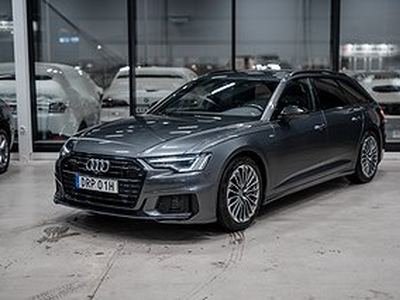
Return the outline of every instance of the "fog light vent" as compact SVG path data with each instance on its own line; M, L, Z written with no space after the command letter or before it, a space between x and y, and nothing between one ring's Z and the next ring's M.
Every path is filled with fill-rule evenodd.
M194 213L197 209L197 207L194 195L187 194L185 195L173 195L163 196L159 197L156 208L159 213L164 214L173 214L190 213Z

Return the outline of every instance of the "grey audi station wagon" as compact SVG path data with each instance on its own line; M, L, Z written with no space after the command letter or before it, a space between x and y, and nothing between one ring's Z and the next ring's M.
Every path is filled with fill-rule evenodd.
M384 130L384 116L380 107L358 83L346 75L329 71L300 71L291 73L280 71L221 71L200 77L186 84L158 103L145 114L95 126L73 136L64 144L55 168L56 188L55 203L107 214L172 223L204 223L217 222L229 231L243 230L252 223L262 205L288 194L337 177L346 176L354 183L367 183L374 178L381 160L385 141Z

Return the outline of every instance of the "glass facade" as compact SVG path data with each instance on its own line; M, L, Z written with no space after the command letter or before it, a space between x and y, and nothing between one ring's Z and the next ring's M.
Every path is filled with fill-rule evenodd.
M166 96L185 83L202 74L214 70L230 68L231 26L231 1L227 0L212 1L178 0L161 1L157 0L137 0L136 5L136 59L134 76L135 80L135 113L140 114L146 112L150 106ZM130 111L129 83L130 67L124 66L119 71L104 94L101 121L108 121L118 118L128 116Z
M8 62L12 62L14 60L13 37L13 30L12 9L11 0L0 0L0 8L1 6L0 17L0 63Z
M341 33L341 70L358 79L359 81L382 107L386 116L387 121L386 128L386 136L388 144L400 143L400 33L398 29L400 25L400 20L398 17L398 11L400 11L400 2L396 0L384 0L380 1L368 0L347 0L342 2Z
M170 0L166 1L152 0L137 0L137 66L156 66L183 67L191 69L199 75L214 70L230 68L231 28L231 0L225 0L214 1L210 0L199 1L193 0Z
M112 1L103 1L100 6L96 0L72 0L68 1L56 0L35 0L32 4L32 25L34 45L35 100L33 105L35 113L33 117L34 131L34 144L55 143L60 144L59 139L63 140L80 130L97 124L101 121L102 99L104 92L110 85L115 75L121 67L126 66L128 59L127 12L126 1L122 0Z
M316 0L306 1L290 0L286 1L272 0L268 1L254 0L252 1L237 1L237 25L237 45L236 68L271 69L282 69L329 68L330 0Z
M382 104L388 117L388 132L389 142L400 142L400 124L397 120L400 108L396 102L400 96L398 80L400 35L397 30L399 23L396 13L400 7L398 0L355 0L341 1L341 11L336 20L340 17L340 41L332 35L332 4L340 0L256 0L246 1L230 0L206 1L184 0L118 0L114 1L76 0L28 0L29 39L34 81L31 85L33 96L31 101L34 151L38 152L58 149L64 140L81 129L103 122L145 112L154 103L165 97L178 87L195 77L210 71L225 69L289 69L332 68L332 57L340 58L340 70L356 77ZM13 69L11 0L0 0L2 8L0 16L0 63ZM340 45L340 49L332 49L332 39ZM391 91L382 90L381 86L390 86Z
M13 39L14 35L12 13L12 9L11 0L0 0L0 5L1 9L0 14L0 99L6 102L11 108L15 118L16 118L16 107L15 78L16 77L12 75L15 74L14 61L14 48ZM18 145L14 143L14 148Z

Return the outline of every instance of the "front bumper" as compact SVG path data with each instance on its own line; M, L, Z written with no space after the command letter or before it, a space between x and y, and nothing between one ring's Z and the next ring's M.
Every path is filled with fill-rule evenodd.
M73 184L73 180L66 178L73 175L68 175L65 170L66 164L70 157L57 160L55 174L56 184L56 191L54 197L55 203L104 214L122 216L137 219L146 219L164 223L210 223L216 221L216 204L218 188L217 181L214 174L205 170L201 172L179 173L167 170L154 170L144 169L137 172L143 172L140 187L111 199L103 199L104 193L91 191L90 195L82 195ZM100 177L78 168L71 171L90 176ZM115 175L106 175L105 178L115 178ZM117 178L122 182L125 178ZM132 196L127 195L131 192Z

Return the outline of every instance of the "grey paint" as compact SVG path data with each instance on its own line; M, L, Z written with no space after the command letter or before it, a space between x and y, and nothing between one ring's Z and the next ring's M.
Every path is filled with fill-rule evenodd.
M378 105L368 97L364 102L325 110L315 110L301 116L282 120L273 118L268 108L259 118L245 119L219 114L217 118L199 112L195 115L175 117L162 107L177 100L173 94L157 105L142 117L127 119L97 126L77 135L67 142L69 153L61 156L56 165L56 190L54 201L66 205L81 207L87 203L78 196L74 196L76 189L66 186L65 182L70 180L70 174L80 172L77 168L80 164L72 163L72 169L65 173L64 162L74 161L75 157L82 156L94 158L120 159L125 158L137 160L146 174L142 190L134 207L130 210L123 209L115 213L111 207L105 208L94 201L91 209L105 213L118 214L139 218L146 218L166 222L208 223L217 220L217 211L218 193L223 172L233 157L240 155L249 156L249 152L265 175L264 202L268 202L295 191L341 176L354 174L362 138L366 132L373 131L378 139L380 156L382 150L383 124L377 113ZM205 169L182 173L163 168L153 168L147 162L148 158L192 155L194 154L212 154L211 158ZM156 210L158 196L177 195L183 194L195 195L200 210L185 218L166 214L154 216L150 213ZM332 75L308 72L288 75L271 97L270 106L277 107L277 102L288 83L298 79L304 80L318 76L329 76L346 82L357 90L362 88L345 75ZM260 74L248 75L232 72L216 75L214 80L226 77L237 83L254 78L260 79ZM191 86L201 85L211 77L201 77L175 93L179 95L191 90ZM267 76L264 80L277 80ZM96 176L90 172L87 176Z

